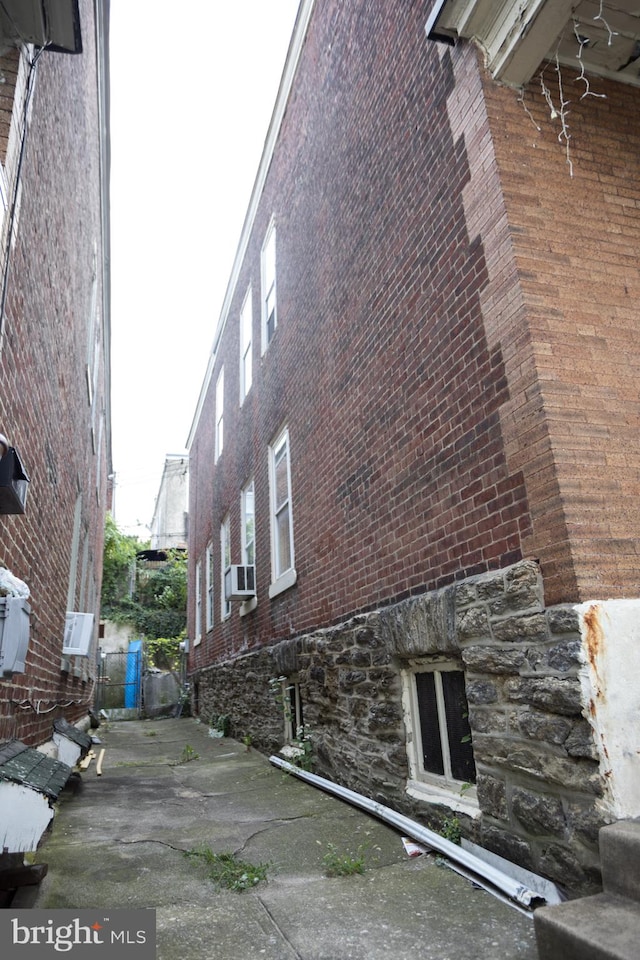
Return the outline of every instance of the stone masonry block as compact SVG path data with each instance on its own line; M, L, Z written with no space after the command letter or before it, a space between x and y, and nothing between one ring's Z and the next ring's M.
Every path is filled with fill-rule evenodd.
M462 655L463 661L468 671L472 673L485 673L505 675L518 674L520 669L525 662L525 655L523 649L508 650L487 645L464 648Z
M511 799L511 809L522 826L529 832L533 834L562 834L566 827L562 803L560 799L556 797L545 796L517 786L512 792Z

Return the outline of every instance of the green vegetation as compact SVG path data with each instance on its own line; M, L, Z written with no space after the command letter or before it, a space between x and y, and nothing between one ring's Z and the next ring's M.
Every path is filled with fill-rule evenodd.
M454 816L444 820L440 832L443 837L453 843L460 845L461 841L461 827L459 819Z
M162 669L175 669L179 656L179 645L186 627L187 583L187 559L185 551L167 551L167 561L159 565L151 565L136 556L149 545L136 538L122 533L109 513L106 519L101 605L103 617L117 623L130 625L146 639L152 664Z
M195 760L199 759L199 754L188 744L184 746L181 757L178 763L186 763Z
M135 569L136 553L147 546L135 537L128 536L120 532L111 514L107 514L105 525L105 535L103 555L103 574L101 599L103 616L109 619L118 619L113 614L118 613L120 602L131 594L131 588L132 574Z
M365 867L365 856L363 847L359 846L355 855L348 852L339 851L333 843L327 843L327 852L323 858L326 875L330 877L347 876L364 873Z
M231 725L231 718L225 714L220 714L212 725L214 729L222 733L225 737L229 736Z
M227 852L216 854L208 847L204 847L198 850L188 850L185 855L190 858L202 861L208 868L208 876L218 887L232 890L236 892L243 892L253 887L266 878L268 864L255 864L237 859L235 854Z
M182 635L170 638L158 637L160 638L147 637L145 644L145 653L149 664L161 670L168 671L176 671L179 669L180 657L180 644Z

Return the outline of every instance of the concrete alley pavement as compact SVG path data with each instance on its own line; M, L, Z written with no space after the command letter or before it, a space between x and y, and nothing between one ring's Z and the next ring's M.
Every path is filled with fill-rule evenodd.
M113 723L101 726L97 732L106 750L101 777L92 763L76 793L64 792L51 832L38 851L37 860L48 864L48 873L39 887L19 890L12 906L42 908L156 908L158 960L407 960L415 957L443 960L537 960L533 920L438 863L433 853L409 859L397 832L359 810L274 768L265 757L231 739L211 739L206 726L191 718ZM215 853L232 852L245 861L268 864L267 879L243 893L218 889L209 878L203 860L185 856L185 852L206 847ZM327 877L323 860L332 845L339 854L365 854L365 871L362 875Z

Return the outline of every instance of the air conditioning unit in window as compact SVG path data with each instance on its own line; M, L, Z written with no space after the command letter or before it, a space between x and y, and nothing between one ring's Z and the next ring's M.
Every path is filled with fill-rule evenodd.
M89 655L93 635L94 617L93 613L67 612L66 616L63 646L63 656L81 656L85 657Z
M30 616L31 608L25 599L14 597L0 597L0 677L4 679L11 678L14 673L24 673L30 634Z
M243 601L256 595L255 582L255 565L230 565L225 572L225 598L227 601L238 600Z

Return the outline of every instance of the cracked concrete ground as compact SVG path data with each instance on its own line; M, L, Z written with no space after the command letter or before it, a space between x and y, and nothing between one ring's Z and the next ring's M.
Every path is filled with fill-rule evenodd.
M114 723L97 731L106 749L102 776L97 778L94 764L83 775L77 792L65 791L51 831L37 853L37 860L48 863L48 874L38 888L22 888L13 903L14 908L154 908L157 914L157 960L408 960L415 957L444 960L472 957L481 960L537 960L532 920L436 862L432 854L409 860L398 833L366 814L274 768L265 757L230 739L211 739L205 726L189 718ZM185 851L206 847L217 853L230 852L254 864L269 863L267 879L243 894L215 888L201 860L185 857ZM366 869L362 876L326 877L323 859L331 843L341 853L365 852ZM199 757L181 763L188 745Z

